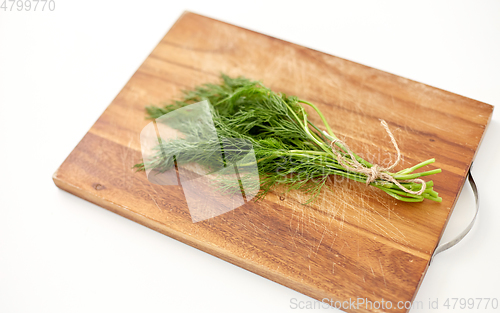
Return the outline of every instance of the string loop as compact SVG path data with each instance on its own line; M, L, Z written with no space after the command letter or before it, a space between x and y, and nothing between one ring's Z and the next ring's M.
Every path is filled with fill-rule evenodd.
M372 167L368 167L362 164L357 160L352 151L344 142L338 139L333 140L330 145L333 152L336 156L339 163L347 169L354 172L362 174L367 176L366 183L368 185L378 179L384 180L393 183L406 193L417 195L421 195L426 189L426 182L422 179L418 179L403 180L399 181L389 174L389 171L395 167L400 161L401 157L401 153L394 137L387 124L384 120L380 120L382 125L390 137L392 143L397 153L397 157L393 164L387 167L383 167L375 163ZM399 182L419 183L422 185L421 189L418 191L409 190ZM343 155L342 152L349 155L349 158ZM338 142L341 146L337 145Z

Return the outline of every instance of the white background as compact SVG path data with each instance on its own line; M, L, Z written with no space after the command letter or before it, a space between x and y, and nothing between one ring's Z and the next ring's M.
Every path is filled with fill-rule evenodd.
M254 0L245 2L211 1L56 1L54 12L0 12L0 312L310 312L290 309L290 300L311 301L308 297L176 241L60 190L52 183L51 176L183 11L189 10L380 69L494 105L500 104L500 1L420 1L402 3L398 1L357 1L346 3L338 1L267 2ZM481 195L481 208L476 225L462 243L438 256L430 268L416 297L427 308L410 312L493 312L493 310L444 310L442 305L446 298L500 298L500 252L498 242L500 235L500 211L498 202L500 116L497 109L478 153L473 170ZM450 239L472 218L473 193L465 187L445 236ZM429 299L439 301L440 310L427 310Z

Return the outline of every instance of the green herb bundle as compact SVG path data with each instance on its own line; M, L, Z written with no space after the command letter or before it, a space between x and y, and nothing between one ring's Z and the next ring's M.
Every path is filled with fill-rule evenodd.
M420 202L427 199L439 202L442 200L434 190L432 181L423 182L419 177L440 173L440 168L418 173L413 172L426 165L433 163L434 158L394 173L381 169L383 174L370 178L368 171L375 166L358 156L336 137L323 115L315 105L296 97L274 92L260 82L241 77L233 78L223 74L221 84L206 84L184 92L184 99L162 107L149 106L146 110L149 118L155 119L182 107L205 100L210 101L213 122L221 141L230 138L243 139L252 143L260 178L260 196L265 196L276 184L285 184L289 190L297 189L311 194L310 201L314 200L333 175L338 175L362 183L368 182L372 186L380 189L398 200L409 202ZM218 142L184 142L177 140L160 144L154 166L162 172L174 166L173 158L161 152L175 150L174 154L189 156L188 161L193 162L210 160L211 147L221 144ZM311 106L322 120L325 131L310 121L303 106ZM144 170L147 164L142 163L134 166L139 170ZM182 124L177 127L182 130Z

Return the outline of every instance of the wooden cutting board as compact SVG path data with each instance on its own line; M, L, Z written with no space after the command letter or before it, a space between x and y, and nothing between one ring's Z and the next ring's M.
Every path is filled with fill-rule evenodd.
M206 252L319 300L347 301L361 298L371 301L392 301L392 312L407 312L396 308L398 301L412 301L417 291L458 197L493 110L492 106L359 64L192 13L184 13L157 46L53 176L54 182L58 187L130 219ZM344 180L335 182L311 205L301 205L309 197L300 193L283 194L278 189L259 202L250 202L228 213L197 223L192 223L181 186L156 186L148 181L144 172L134 172L132 165L141 162L140 133L146 124L144 106L179 98L183 89L189 89L206 82L218 82L220 72L257 79L276 91L292 94L316 104L327 118L336 134L366 159L388 164L394 157L395 151L378 119L386 119L403 153L403 161L396 170L401 169L433 157L437 162L425 169L442 168L443 172L433 177L435 188L443 199L442 204L429 201L414 204L399 202L375 188ZM347 308L346 312L368 312L383 311L361 305L359 309ZM311 113L311 119L320 125L317 115Z

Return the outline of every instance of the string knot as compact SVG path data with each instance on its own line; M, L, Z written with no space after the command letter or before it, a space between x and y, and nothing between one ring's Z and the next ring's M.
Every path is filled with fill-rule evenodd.
M368 185L372 182L376 180L379 176L380 178L380 173L379 169L380 167L376 164L370 168L371 172L369 173L367 178L366 183Z

